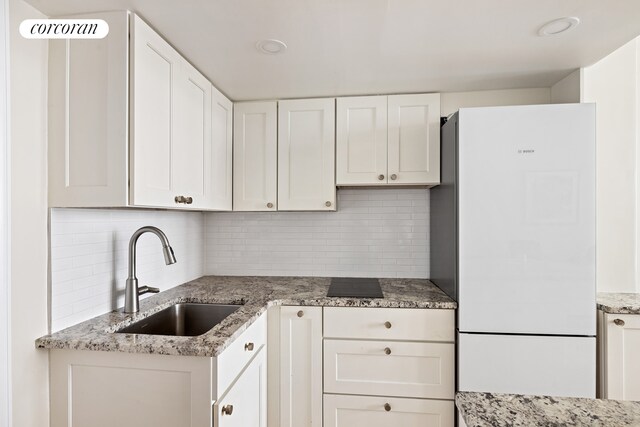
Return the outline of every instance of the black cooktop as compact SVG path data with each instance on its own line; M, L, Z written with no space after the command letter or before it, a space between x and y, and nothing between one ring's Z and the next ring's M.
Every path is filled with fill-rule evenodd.
M330 286L327 295L329 297L346 297L369 298L384 298L378 279L374 278L352 278L346 277L344 278L332 278Z

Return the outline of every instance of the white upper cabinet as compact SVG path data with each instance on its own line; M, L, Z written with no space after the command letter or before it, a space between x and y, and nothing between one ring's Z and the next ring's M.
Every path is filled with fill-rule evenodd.
M388 97L388 183L401 185L420 184L439 184L440 180L440 94L420 94L418 95L396 95Z
M138 16L125 12L88 14L84 17L104 19L110 26L110 36L100 40L52 41L50 59L50 117L49 196L50 206L72 207L131 206L230 210L230 104L228 100L220 101L226 110L222 128L217 127L215 136L212 131L212 120L219 120L219 108L214 111L211 83Z
M130 164L132 180L131 204L137 206L183 207L193 209L210 209L213 203L211 118L211 83L183 58L163 39L138 17L134 15L132 35L131 100L131 144L132 160Z
M418 94L416 95L402 95L338 98L337 103L337 160L336 167L337 185L438 185L440 180L440 94Z
M368 185L387 182L387 96L368 96L364 97L337 98L337 161L336 173L338 185Z
M85 40L77 39L49 41L48 123L49 143L48 155L49 183L49 205L53 207L97 207L126 206L128 202L128 158L129 116L128 95L129 67L128 12L109 12L105 13L77 16L73 18L99 18L107 22L110 30L109 36L102 39Z
M211 179L206 181L210 183L211 193L211 208L218 210L232 210L233 191L232 180L233 158L233 142L232 138L233 116L233 103L221 93L216 88L212 86L211 127L211 163Z
M233 199L234 210L243 211L275 211L277 206L277 104L274 100L266 102L246 102L234 104Z
M138 206L158 206L173 205L177 191L172 160L178 134L175 129L174 114L179 111L175 106L176 90L181 58L177 52L137 16L133 16L131 67L131 160L130 164L131 174L131 204Z
M336 203L335 166L335 99L311 99L280 101L278 107L278 210L335 210Z

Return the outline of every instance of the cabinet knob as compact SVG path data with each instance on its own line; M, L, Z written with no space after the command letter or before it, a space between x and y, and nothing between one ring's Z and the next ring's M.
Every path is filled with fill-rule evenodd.
M175 203L186 203L186 198L183 196L175 196L174 199Z
M301 318L302 317L304 316L304 312L305 311L301 310L297 312L297 316Z
M625 321L621 319L614 319L614 321L613 321L615 325L620 326L621 326L621 327L625 325Z
M384 406L385 411L389 412L390 410L391 412L391 407L389 403L385 403Z
M325 204L326 207L331 207L332 205L331 201L326 201Z
M271 209L274 206L273 203L269 202L268 204L267 202L267 207Z
M395 174L391 174L393 175L390 175L391 180L395 180L397 179L397 175Z
M244 347L245 351L253 351L254 349L254 343L250 342L248 343L246 343Z
M387 321L384 324L385 328L390 329L392 326L391 322Z
M388 347L387 346L384 350L384 351L386 355L390 355L391 353L391 349Z
M233 411L233 405L226 405L222 407L221 411L222 415L232 415Z
M188 204L192 204L193 200L193 198L189 196L185 198L185 203Z
M382 174L378 175L378 180L384 180L384 176L385 175Z

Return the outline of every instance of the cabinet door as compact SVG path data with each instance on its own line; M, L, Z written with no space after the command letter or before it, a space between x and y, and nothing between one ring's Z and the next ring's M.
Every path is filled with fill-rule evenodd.
M390 397L351 396L324 394L324 427L350 427L355 426L378 427L400 426L405 427L454 427L454 402L441 400L411 399L406 399Z
M210 180L205 182L211 190L211 209L220 210L232 210L232 164L233 160L232 153L232 139L233 103L214 87L212 87L212 102L211 113L212 121L211 126L212 130L211 135L212 150L211 161L212 163Z
M219 427L266 427L267 414L266 385L266 374L267 370L265 349L263 347L226 393L214 405L214 426Z
M211 83L192 66L182 59L181 64L176 75L174 102L174 143L172 150L171 166L175 190L163 206L171 206L195 209L210 209L213 203L212 177L211 102ZM175 201L179 195L190 199L190 203Z
M605 377L606 387L606 395L602 398L622 400L640 400L640 366L637 362L640 354L640 315L604 314L604 325L606 337L605 363L606 369Z
M337 185L373 185L387 182L387 96L370 96L366 97L337 98L336 139L336 181Z
M129 96L127 92L129 73L129 13L124 11L76 15L71 18L102 19L108 23L110 31L108 38L87 40L77 39L49 40L48 149L49 207L107 207L124 206L128 205L128 114Z
M388 97L388 165L389 183L398 185L419 184L429 185L440 183L440 94L419 94L417 95L396 95Z
M322 307L288 307L282 306L281 311L280 342L280 427L291 427L322 426Z
M131 205L146 206L176 206L174 201L176 184L172 174L172 157L176 144L181 142L174 139L174 103L176 76L180 71L182 59L174 49L137 16L133 15L131 67L131 118L130 122L131 150L130 166L132 179L130 199Z
M243 211L275 211L277 207L277 129L277 103L273 102L259 102L237 103L234 106L233 200L234 210Z
M278 107L278 210L335 210L336 205L335 166L335 99L305 99L301 100L280 101Z

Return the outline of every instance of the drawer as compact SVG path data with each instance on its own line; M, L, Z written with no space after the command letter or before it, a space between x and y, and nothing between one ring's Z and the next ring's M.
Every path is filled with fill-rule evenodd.
M329 393L356 394L425 398L454 399L455 345L448 343L433 343L382 341L357 341L324 339L324 390Z
M432 341L454 342L455 330L455 323L454 310L436 309L369 308L324 307L324 336L330 338L380 339L387 340Z
M454 427L454 402L434 400L363 396L350 396L325 394L323 399L324 403L324 427L352 427L356 426L379 427L399 426L406 427Z
M221 396L245 367L266 343L267 333L267 313L265 312L225 349L217 358L217 381L213 381L213 396ZM253 344L253 348L248 344ZM215 388L217 383L217 389Z

